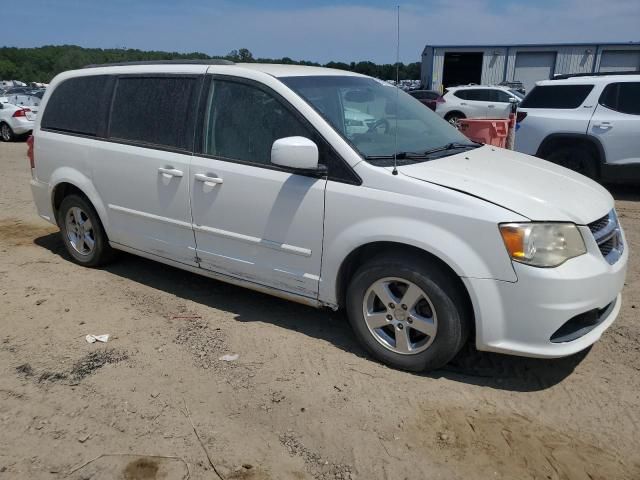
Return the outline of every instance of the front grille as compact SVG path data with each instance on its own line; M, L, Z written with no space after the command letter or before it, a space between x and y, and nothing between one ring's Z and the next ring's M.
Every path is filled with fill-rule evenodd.
M615 210L611 210L607 215L589 224L588 226L593 235L601 253L608 263L613 264L617 262L622 254L624 249L620 227Z
M608 226L609 220L609 214L608 214L603 217L593 222L588 225L592 233L596 233Z

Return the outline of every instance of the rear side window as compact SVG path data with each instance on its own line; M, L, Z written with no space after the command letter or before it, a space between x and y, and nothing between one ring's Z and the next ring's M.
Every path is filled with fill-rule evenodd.
M161 77L122 77L118 79L111 114L109 138L126 140L138 143L169 147L181 150L191 150L193 142L193 129L195 118L197 88L199 81L198 77L165 76Z
M613 83L608 85L602 93L599 103L608 108L622 113L640 115L640 82L625 82L623 83Z
M456 96L462 99L470 100L475 101L491 101L491 91L486 89L467 89L456 92Z
M577 108L581 105L592 90L594 85L546 85L544 86L536 86L525 98L521 104L521 108L541 108L564 109L573 109Z
M70 78L58 85L53 92L46 106L41 123L41 128L65 132L93 136L102 136L104 132L107 114L110 103L113 79L107 75Z
M468 99L468 90L458 90L453 93L454 96L461 99Z

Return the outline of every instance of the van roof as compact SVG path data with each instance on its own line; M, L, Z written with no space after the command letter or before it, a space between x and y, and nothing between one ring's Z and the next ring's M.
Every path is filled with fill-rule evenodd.
M206 60L171 60L149 61L129 62L87 65L83 68L98 68L107 70L111 67L117 67L119 73L126 70L141 71L138 67L169 66L186 66L190 65L197 66L230 66L257 71L276 77L301 76L364 76L357 73L348 71L321 67L300 65L282 64L254 63L235 63L227 60L219 59L210 59Z

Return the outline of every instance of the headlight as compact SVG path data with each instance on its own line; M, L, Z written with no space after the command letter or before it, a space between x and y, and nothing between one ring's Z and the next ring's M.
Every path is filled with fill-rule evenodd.
M586 253L585 243L578 228L573 223L510 223L499 225L500 232L507 250L512 260L536 267L555 267L572 258Z

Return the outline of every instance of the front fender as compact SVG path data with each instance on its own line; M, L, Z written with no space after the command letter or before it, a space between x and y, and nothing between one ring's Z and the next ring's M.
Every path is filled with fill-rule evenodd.
M515 283L517 278L499 232L498 224L507 221L527 221L523 217L501 207L471 196L450 189L403 177L395 178L378 169L380 178L392 178L390 185L401 191L393 191L329 182L326 193L325 224L319 298L322 302L335 305L340 297L338 277L343 263L353 251L365 245L377 242L392 242L418 248L438 258L446 264L460 277L496 279Z

